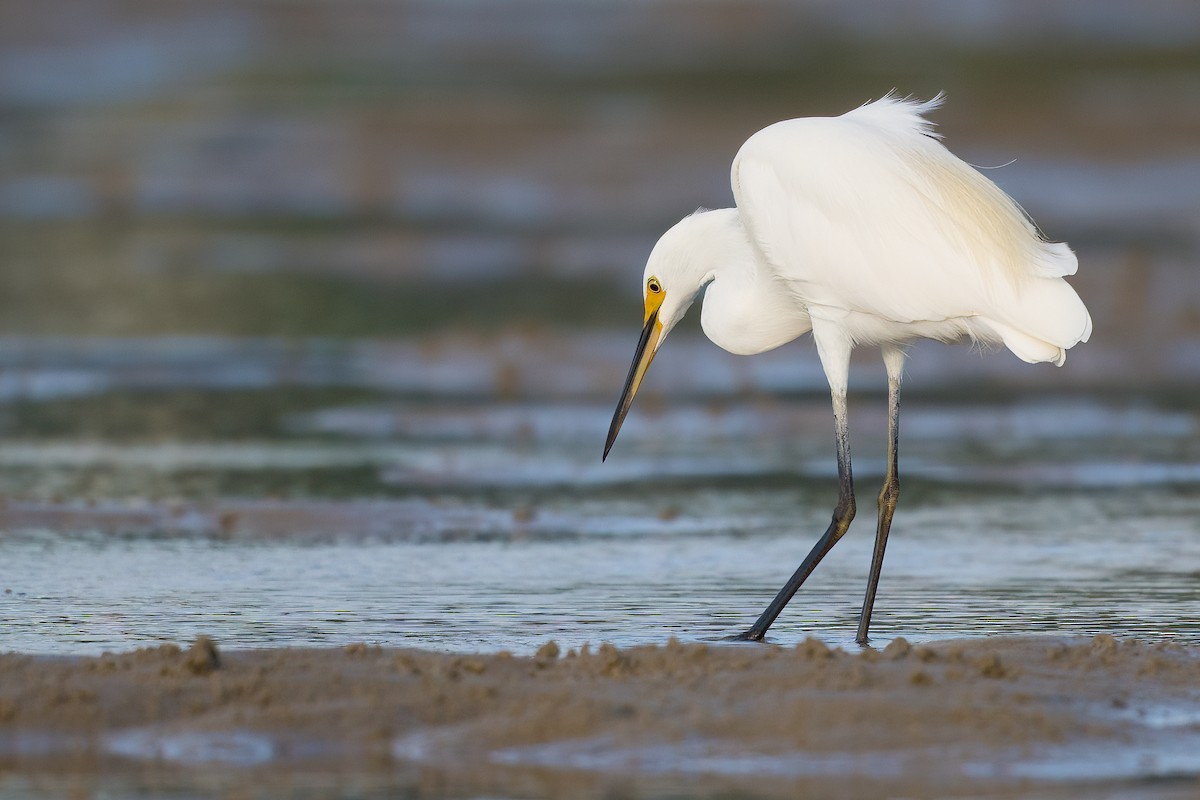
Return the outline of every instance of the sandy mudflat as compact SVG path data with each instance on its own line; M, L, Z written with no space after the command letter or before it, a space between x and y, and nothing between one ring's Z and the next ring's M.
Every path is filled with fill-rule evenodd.
M795 796L800 790L826 796L1033 795L1059 797L1196 797L1200 788L1200 648L1096 640L1004 637L913 646L899 639L880 649L847 654L810 639L795 646L670 644L619 650L607 646L563 653L549 643L535 656L446 654L369 647L222 652L203 640L186 650L169 646L89 659L0 655L0 787L58 790L197 788L235 795L251 789L289 795L320 786L326 794L408 791L414 796L566 797L657 796Z

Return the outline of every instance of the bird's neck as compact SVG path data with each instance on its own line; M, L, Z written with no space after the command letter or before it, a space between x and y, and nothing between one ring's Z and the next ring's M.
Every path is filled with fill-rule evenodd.
M702 285L707 284L701 316L702 326L707 336L720 347L736 354L752 354L772 349L807 332L811 327L809 316L792 295L787 285L776 279L775 274L743 225L735 208L706 212L714 217L702 260L705 264Z
M719 209L702 212L698 215L704 222L704 235L698 238L696 251L690 260L690 266L696 273L697 284L702 287L719 278L728 284L752 282L765 273L765 264L760 264L758 255L740 219L737 209Z

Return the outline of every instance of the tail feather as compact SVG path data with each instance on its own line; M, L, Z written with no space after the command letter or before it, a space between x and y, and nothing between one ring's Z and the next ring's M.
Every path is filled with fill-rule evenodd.
M1047 362L1052 363L1056 366L1062 366L1065 362L1066 355L1065 348L1061 347L1027 334L1017 329L989 319L988 324L996 333L1008 349L1024 361L1028 363L1040 363Z
M1065 361L1066 350L1079 343L1087 341L1092 331L1092 320L1082 301L1072 287L1060 278L1045 278L1035 281L1023 289L1019 304L1012 304L1001 313L987 316L985 320L1007 347L1021 359L1031 363L1050 362L1060 367ZM1064 244L1063 249L1070 253Z

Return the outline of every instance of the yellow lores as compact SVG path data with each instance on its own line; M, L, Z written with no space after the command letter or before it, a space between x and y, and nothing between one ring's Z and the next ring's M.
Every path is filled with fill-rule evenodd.
M651 276L647 281L644 303L645 309L644 324L648 322L653 314L657 313L665 298L665 294L658 280L655 276Z

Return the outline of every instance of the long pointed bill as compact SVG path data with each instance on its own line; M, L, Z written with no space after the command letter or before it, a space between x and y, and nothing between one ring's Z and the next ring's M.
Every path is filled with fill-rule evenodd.
M640 385L655 355L658 343L662 333L662 326L656 309L648 314L624 387L622 394L610 426L604 451L602 461L607 458Z

